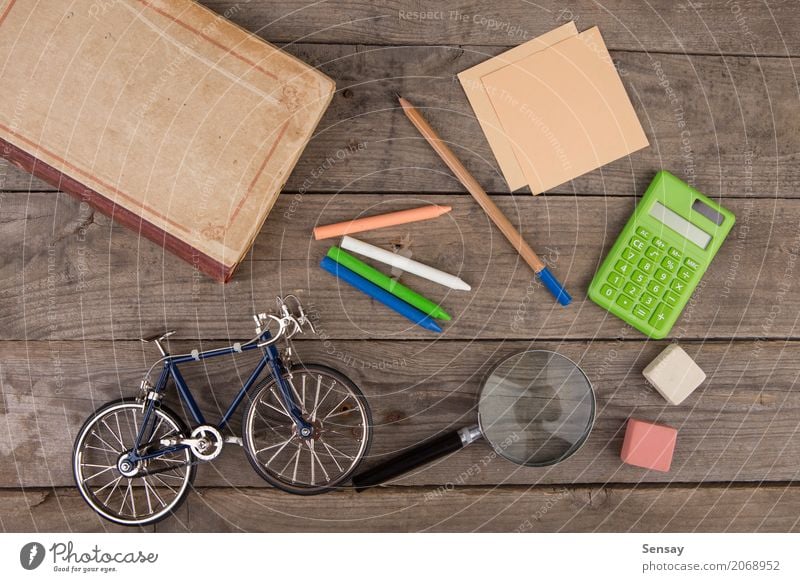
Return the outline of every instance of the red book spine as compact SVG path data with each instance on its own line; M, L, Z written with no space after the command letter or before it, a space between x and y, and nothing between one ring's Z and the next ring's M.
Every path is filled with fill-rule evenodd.
M16 166L53 186L59 190L67 193L109 216L118 223L138 233L194 266L200 271L217 281L223 283L229 281L237 266L226 266L158 227L131 211L116 204L104 196L40 160L0 137L0 154Z

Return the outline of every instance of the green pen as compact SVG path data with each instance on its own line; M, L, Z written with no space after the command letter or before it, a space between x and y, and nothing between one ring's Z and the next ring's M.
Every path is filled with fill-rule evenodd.
M329 249L327 256L343 266L351 270L372 283L393 294L431 317L447 321L453 318L437 304L394 280L339 248L334 246Z

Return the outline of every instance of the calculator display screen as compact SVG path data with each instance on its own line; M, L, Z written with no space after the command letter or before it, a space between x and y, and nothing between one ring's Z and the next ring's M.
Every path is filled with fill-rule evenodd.
M654 218L674 231L703 249L707 247L712 238L709 234L685 219L659 202L655 202L651 208L649 214Z

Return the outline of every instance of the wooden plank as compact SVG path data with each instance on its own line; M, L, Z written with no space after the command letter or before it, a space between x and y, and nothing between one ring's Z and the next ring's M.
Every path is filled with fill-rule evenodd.
M28 490L8 489L0 490L0 531L5 533L20 532L129 532L134 531L151 532L155 530L153 526L142 528L124 528L102 519L90 509L80 496L75 488L66 489L32 489ZM177 520L173 527L180 527L180 521Z
M522 468L494 455L485 443L478 443L452 456L402 479L400 485L427 485L429 490L457 485L677 482L794 481L800 479L797 465L786 461L800 456L798 371L796 358L797 342L680 342L708 375L708 381L680 407L671 407L644 382L641 371L665 346L666 342L611 341L575 342L480 341L420 342L328 340L295 342L303 361L321 361L341 370L363 388L373 411L375 427L373 447L365 467L446 430L459 428L475 422L475 401L485 371L504 356L530 347L555 349L579 363L592 381L598 398L597 422L588 443L572 458L552 468ZM3 393L0 426L5 427L0 453L0 487L68 486L73 482L68 461L74 437L86 416L106 401L135 394L148 362L154 361L154 350L132 342L4 342L0 357L0 383ZM622 464L618 455L627 418L632 417L663 423L680 429L673 469L668 473L649 472ZM246 354L232 362L223 357L182 368L209 420L219 417L254 364L255 354ZM200 467L197 485L264 486L237 447L227 447L213 465ZM195 342L171 342L176 354L197 346ZM239 430L238 414L233 423L234 434Z
M44 194L8 194L3 205L4 224L0 236L4 257L0 270L0 339L135 339L165 328L177 328L182 338L244 338L253 332L252 313L270 309L277 294L297 293L318 318L320 335L327 338L439 340L437 335L408 324L402 317L346 287L317 266L333 241L312 241L311 230L315 224L333 222L358 215L407 207L431 198L423 197L305 195L299 198L281 197L256 243L251 260L242 266L233 282L222 287L162 250L67 197ZM597 267L634 208L634 199L618 198L515 197L498 199L499 204L574 296L574 304L563 309L533 279L533 275L468 195L448 197L453 212L440 219L363 234L363 239L388 248L394 241L417 259L456 272L474 287L470 293L454 292L407 274L401 281L440 302L455 318L445 325L444 339L614 338L628 333L623 323L586 299L586 290ZM672 333L674 338L797 337L796 315L800 310L800 295L794 293L796 260L800 243L800 201L776 200L759 202L734 199L723 201L738 217L738 222Z
M800 122L796 113L797 86L793 60L773 58L758 59L635 53L613 53L651 146L554 189L553 193L639 196L657 169L666 168L692 183L709 196L796 197L800 188L800 164L796 164L800 147ZM488 192L508 193L492 154L455 75L502 49L471 46L401 47L326 45L293 45L288 49L305 61L317 65L337 82L338 94L285 187L287 193L463 192L462 188L401 113L393 94L400 92L419 106ZM51 189L17 172L0 166L0 190Z
M799 14L790 3L778 3L767 8L762 4L745 0L733 2L677 3L668 0L655 0L643 5L616 0L599 3L583 0L565 4L554 0L539 1L534 4L507 0L489 3L472 0L453 0L446 3L395 0L388 3L365 3L352 1L312 3L302 0L250 0L244 4L235 0L201 0L204 4L266 38L278 42L342 42L366 44L471 44L494 45L516 44L545 32L572 18L581 30L596 25L600 27L610 47L622 50L683 53L688 52L781 55L800 53L800 43L795 32L800 24Z
M423 488L386 488L358 494L343 492L310 497L297 497L271 489L198 488L190 494L177 516L157 524L154 529L161 532L468 532L795 532L799 530L800 492L796 486L771 485L767 486L677 486L662 488L615 486L597 487L544 487L456 488L435 496ZM114 526L99 521L73 488L29 491L7 490L0 492L3 532L45 531L115 531Z

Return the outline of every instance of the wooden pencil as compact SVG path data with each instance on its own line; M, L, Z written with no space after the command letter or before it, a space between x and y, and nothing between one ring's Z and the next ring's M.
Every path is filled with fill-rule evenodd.
M567 304L572 300L563 288L550 273L545 264L526 242L518 231L486 193L477 181L469 172L423 117L421 113L406 99L398 95L399 102L405 114L434 150L478 203L523 259L534 271L563 306Z

